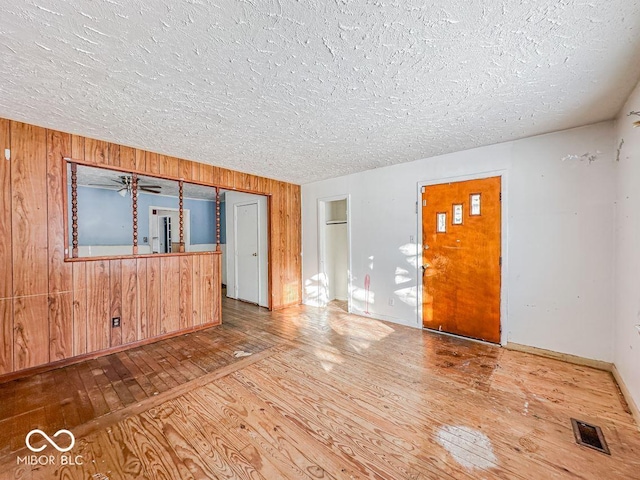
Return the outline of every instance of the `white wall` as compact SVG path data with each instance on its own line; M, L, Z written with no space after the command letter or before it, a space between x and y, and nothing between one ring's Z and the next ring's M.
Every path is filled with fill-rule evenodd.
M504 174L503 213L506 217L506 242L503 246L503 291L506 314L502 319L504 340L605 361L612 361L614 210L615 185L614 128L611 122L459 152L314 183L302 185L304 303L313 305L318 297L317 198L350 194L352 311L363 314L365 307L364 276L370 275L369 310L371 317L419 327L417 288L420 240L416 210L418 184L494 172ZM589 151L598 157L592 162L581 156ZM571 154L580 157L563 159Z
M259 303L260 306L268 307L268 242L267 221L268 217L267 212L267 197L260 195L256 195L238 192L229 191L225 192L226 226L226 249L225 253L226 261L227 296L231 298L236 298L235 284L235 248L234 205L256 201L258 205L259 253L258 251L260 275L259 282L260 286Z
M615 349L614 362L627 387L631 393L635 404L640 407L640 333L635 326L640 324L640 146L640 128L633 128L632 122L640 120L639 116L626 116L631 111L640 111L640 83L636 88L621 111L616 126L616 147L624 140L617 165L616 262L615 303L616 307L615 318Z

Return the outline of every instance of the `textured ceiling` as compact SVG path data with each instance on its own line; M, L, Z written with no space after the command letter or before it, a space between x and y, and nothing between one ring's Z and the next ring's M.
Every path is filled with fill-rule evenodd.
M0 116L296 183L301 183L613 118L640 76L640 2L635 0L442 0L336 1L194 0L98 0L92 1L0 0L0 62L3 68L0 90Z

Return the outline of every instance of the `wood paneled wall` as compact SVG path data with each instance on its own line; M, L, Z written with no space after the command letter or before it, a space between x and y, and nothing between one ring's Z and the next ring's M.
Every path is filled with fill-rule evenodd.
M301 302L301 211L299 186L238 172L7 120L0 118L0 155L10 148L11 160L0 160L0 370L0 379L15 376L15 372L110 350L220 322L221 258L220 253L96 260L65 261L63 157L70 157L97 165L114 166L145 173L154 173L210 185L268 195L270 199L270 270L271 308L277 309ZM121 317L121 328L111 328L111 317Z

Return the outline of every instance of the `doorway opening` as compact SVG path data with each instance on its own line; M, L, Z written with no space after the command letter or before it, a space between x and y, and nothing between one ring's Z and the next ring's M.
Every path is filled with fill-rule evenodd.
M179 223L180 225L179 209L165 207L149 206L149 228L151 253L172 253L179 252L180 242ZM190 209L183 209L185 252L191 251L190 213Z
M342 196L319 200L319 230L319 269L321 280L319 284L319 299L323 305L332 304L348 312L351 310L350 291L350 246L349 209L348 196Z

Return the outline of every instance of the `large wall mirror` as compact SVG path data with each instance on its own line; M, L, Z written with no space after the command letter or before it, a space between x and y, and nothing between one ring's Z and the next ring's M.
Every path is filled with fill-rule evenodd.
M76 163L67 159L68 233L68 257L75 258L163 254L190 252L209 252L219 250L220 237L224 237L224 222L220 222L219 188L193 184L181 181L146 175L142 175Z

